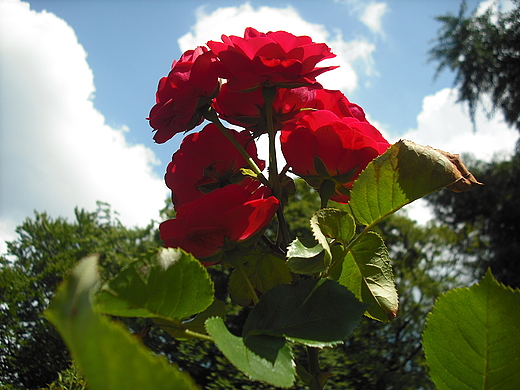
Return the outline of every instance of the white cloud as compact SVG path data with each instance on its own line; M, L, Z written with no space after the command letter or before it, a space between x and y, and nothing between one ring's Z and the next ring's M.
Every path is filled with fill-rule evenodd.
M366 39L360 38L350 41L345 41L340 32L336 31L332 34L322 25L311 23L303 20L296 10L289 6L285 8L274 8L265 6L254 9L248 2L240 6L220 8L209 14L205 12L204 8L199 8L197 15L197 21L190 32L181 37L178 41L181 51L186 51L200 45L205 45L208 40L219 41L222 34L242 36L246 27L253 27L262 32L284 30L296 35L306 35L311 37L314 42L323 42L328 44L337 57L323 61L318 66L340 65L338 69L324 73L318 79L327 89L340 89L347 93L351 92L358 87L359 79L357 72L362 70L368 77L374 73L372 54L375 50L375 46Z
M374 34L383 34L382 23L382 19L388 10L386 3L375 2L373 1L368 2L364 0L334 0L338 3L343 3L348 5L350 14L356 15L360 21L366 25Z
M387 3L369 3L364 9L360 15L360 19L372 32L377 33L382 33L382 22L381 20L387 10Z
M488 11L491 7L492 15L492 21L496 23L497 19L498 21L497 14L498 12L502 12L506 13L511 11L516 8L514 4L511 0L486 0L480 2L476 10L476 15L482 15Z
M446 88L433 95L427 96L423 99L422 111L417 117L417 129L412 129L399 138L409 139L420 144L427 145L456 154L471 153L478 159L490 161L497 155L507 158L512 155L518 136L517 131L508 127L498 114L489 120L484 111L479 107L476 114L476 131L474 131L467 109L463 104L456 103L456 90Z
M3 237L25 218L32 215L33 210L46 211L53 216L71 217L75 206L93 210L97 200L110 203L123 223L130 226L146 224L158 216L158 210L163 207L167 192L163 181L153 173L152 166L156 160L152 151L142 145L129 145L125 139L125 129L115 129L105 124L105 117L94 108L92 97L94 92L93 75L86 60L86 53L78 41L73 29L55 15L44 11L40 13L30 10L29 4L20 1L4 0L0 2L0 60L1 66L0 117L0 232Z

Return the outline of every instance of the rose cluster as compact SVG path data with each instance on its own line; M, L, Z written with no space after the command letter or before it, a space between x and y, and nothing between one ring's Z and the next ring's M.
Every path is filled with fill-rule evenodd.
M192 130L206 119L210 121L201 131L187 135L168 166L165 178L167 186L171 189L176 217L161 224L160 233L166 246L183 248L208 265L218 262L224 252L254 243L264 231L286 198L280 189L281 177L269 167L269 180L261 174L267 164L258 158L254 139L268 132L272 143L276 132L280 134L281 149L288 165L285 169L301 177L318 190L328 186L328 199L347 204L353 182L370 161L390 147L378 130L368 122L362 108L348 100L342 92L324 89L316 80L317 76L336 67L317 67L318 62L335 56L326 44L313 42L310 37L294 35L284 31L262 33L247 27L243 37L222 35L222 42L213 41L184 53L179 60L173 62L170 73L159 81L155 104L148 117L157 143L164 143L178 133ZM243 128L241 132L225 128L220 120Z

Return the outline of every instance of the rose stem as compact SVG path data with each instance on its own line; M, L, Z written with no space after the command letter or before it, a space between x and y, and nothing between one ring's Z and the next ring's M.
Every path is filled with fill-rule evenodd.
M204 117L216 125L222 133L235 147L248 163L250 167L256 175L259 181L268 186L268 182L255 162L248 153L226 127L222 124L213 108L211 106L207 106L200 109Z
M276 129L274 128L273 113L273 104L275 100L277 92L277 86L270 87L262 86L262 94L265 104L267 128L269 140L269 166L268 170L269 174L269 180L273 194L282 202L281 184L279 179L277 163L276 148ZM285 249L289 243L289 237L288 230L283 211L283 205L280 201L280 205L277 211L278 223L278 232L277 243L279 247Z
M319 349L312 347L306 346L309 365L309 373L311 374L312 378L309 388L312 390L323 390L319 380L320 369L319 364Z

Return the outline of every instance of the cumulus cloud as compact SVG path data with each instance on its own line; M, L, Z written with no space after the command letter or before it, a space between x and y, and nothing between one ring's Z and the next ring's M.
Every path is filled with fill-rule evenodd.
M506 13L512 11L515 7L514 3L510 0L486 0L480 2L476 10L476 15L482 15L487 12L491 7L492 17L492 21L495 22L497 21L497 13L502 12Z
M152 151L142 145L129 145L125 138L125 128L115 129L107 125L102 114L95 109L92 98L95 91L92 72L86 60L87 55L71 27L52 13L31 11L28 3L2 0L0 4L0 83L2 87L0 93L0 230L3 239L10 239L14 227L35 210L45 211L54 216L72 217L75 206L95 210L97 200L110 203L123 223L130 226L146 224L158 216L158 210L163 207L167 192L162 180L154 174L152 168L156 160Z
M433 95L427 96L423 99L422 111L417 117L417 129L411 129L399 138L408 139L421 144L427 145L453 153L461 154L466 153L472 153L476 158L486 161L490 161L496 156L506 158L512 156L518 136L517 131L508 127L498 113L493 118L489 119L481 107L477 110L475 131L469 117L467 108L462 104L456 103L457 94L456 90L446 88Z
M386 3L376 2L372 1L368 2L364 0L335 0L335 2L348 4L350 13L357 16L359 20L363 23L375 34L383 34L382 23L382 19L388 9Z
M361 72L369 76L375 73L372 55L376 47L366 39L362 38L346 41L338 31L330 32L323 25L311 23L304 20L295 9L289 6L285 8L276 8L263 6L256 9L247 3L240 6L219 8L211 13L207 13L204 7L197 9L197 23L192 27L190 32L181 37L178 41L181 51L185 51L200 45L205 45L208 40L220 40L221 34L242 36L246 27L253 27L262 32L284 30L297 35L309 35L316 42L326 42L338 57L322 61L319 66L339 65L339 68L321 75L318 79L327 89L340 89L347 93L351 92L359 86L359 76Z
M360 20L374 33L382 33L382 18L387 10L387 3L370 3L366 5L360 16Z

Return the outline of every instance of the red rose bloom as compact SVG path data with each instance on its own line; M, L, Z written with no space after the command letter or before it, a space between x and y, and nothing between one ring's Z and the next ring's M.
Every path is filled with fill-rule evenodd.
M247 162L233 145L214 124L208 124L204 129L197 133L191 134L185 137L178 151L174 153L172 160L169 164L165 176L166 185L172 190L172 198L176 209L189 202L193 201L214 190L229 184L238 184L252 192L259 186L259 182L245 176L240 172L240 168L248 168L249 166ZM237 132L229 130L254 160L261 170L265 167L265 162L258 159L256 146L248 131Z
M255 137L267 132L266 111L261 88L248 92L231 91L227 83L223 85L219 94L215 100L215 109L219 114L219 116L230 123L247 128L251 131ZM273 103L273 112L274 128L277 130L281 129L284 123L292 119L299 114L302 108L307 107L315 101L316 95L315 88L303 87L290 89L280 88L277 89L277 95Z
M201 261L206 265L212 265L219 261L222 251L231 249L238 243L242 243L249 239L256 239L261 234L273 217L278 207L279 202L274 196L270 196L270 190L266 187L261 187L252 194L241 186L235 185L227 185L179 208L175 219L168 220L162 223L159 228L161 237L166 247L181 248L200 259L211 257L208 261Z
M313 42L309 36L296 36L284 31L261 33L252 28L246 28L243 38L235 36L222 36L222 42L211 41L206 44L217 55L220 61L213 64L215 70L219 77L228 79L232 90L239 91L254 89L260 85L292 88L316 83L315 76L337 67L315 68L317 63L327 58L335 57L326 44Z
M352 117L362 122L367 122L363 109L356 104L350 102L346 96L340 91L338 90L316 89L316 95L313 107L319 110L330 110L340 118L348 117Z
M215 55L206 48L199 45L195 50L186 51L181 57L179 61L174 61L168 77L164 77L160 80L156 97L157 104L151 109L149 117L150 125L156 132L153 139L158 143L163 143L171 138L177 133L189 130L202 123L203 117L196 109L212 102L212 98L218 93L219 84L217 76L212 71L211 65L216 59Z
M352 117L339 118L336 114L327 110L318 110L305 115L296 122L287 124L281 132L281 143L282 151L288 164L292 167L292 171L303 178L312 186L318 189L323 181L327 179L333 181L335 185L335 194L329 199L346 204L349 200L349 192L353 182L370 161L379 155L385 152L390 145L374 127L366 122L362 122Z

